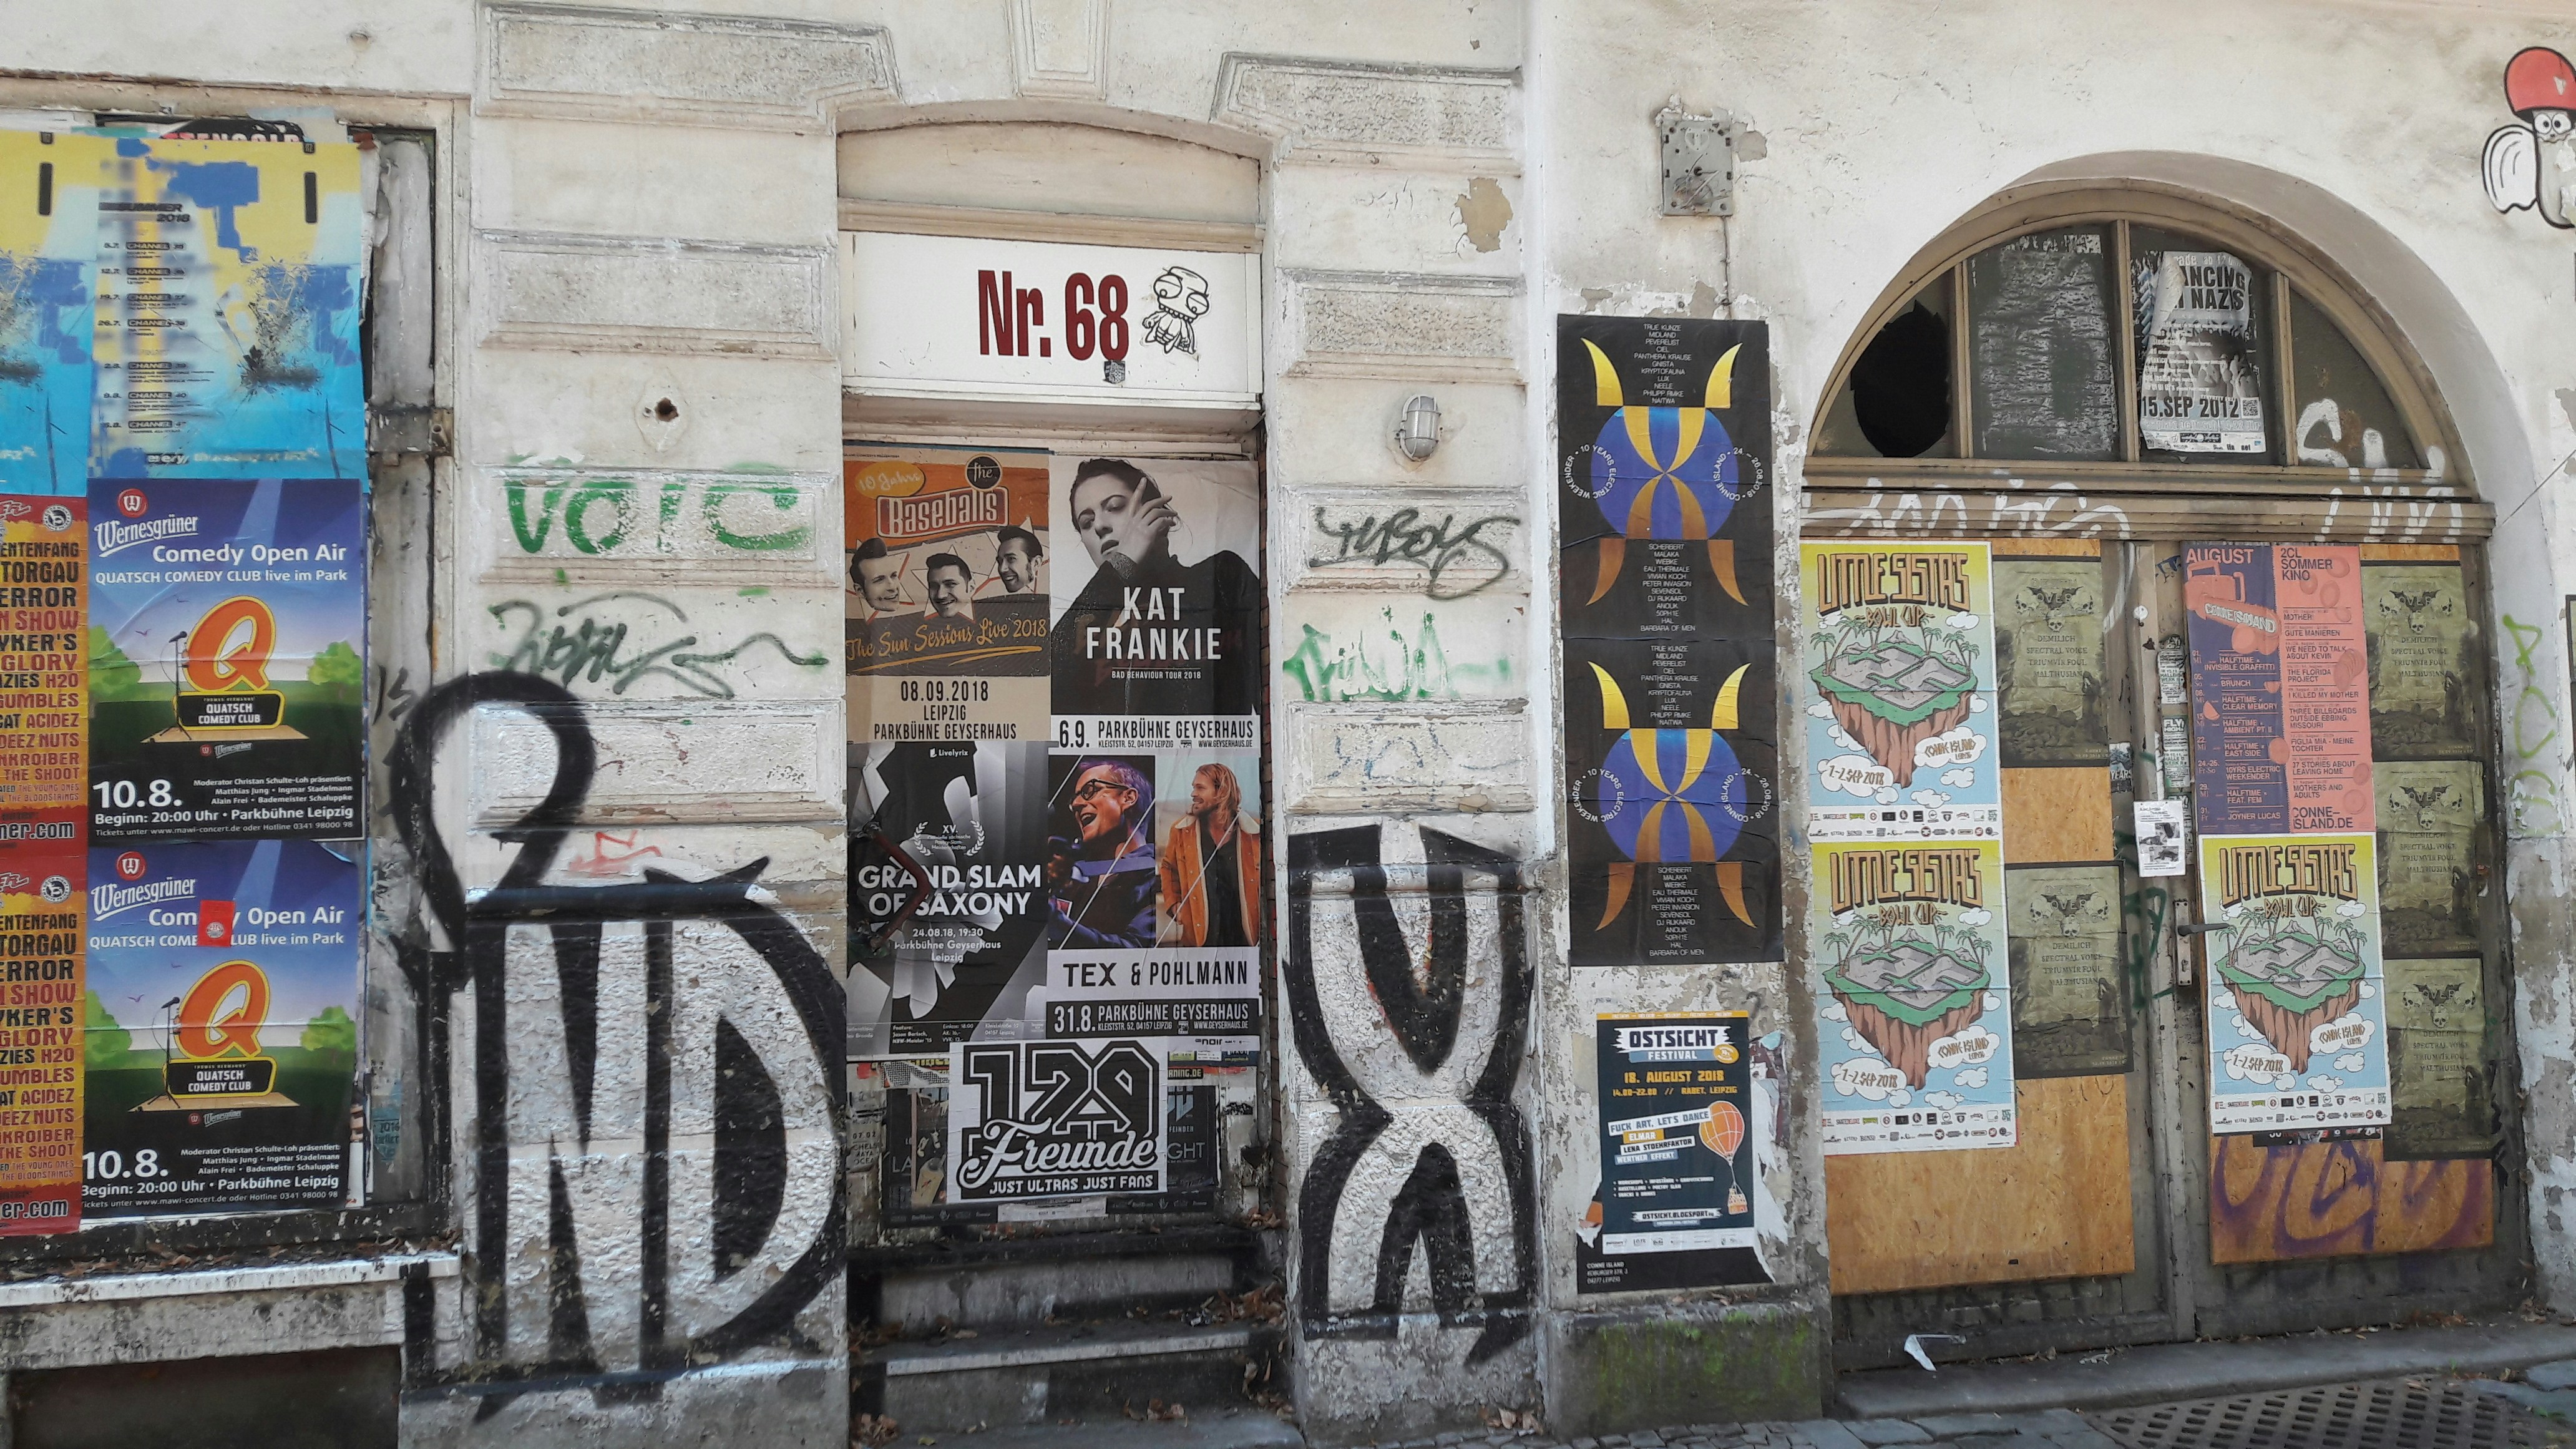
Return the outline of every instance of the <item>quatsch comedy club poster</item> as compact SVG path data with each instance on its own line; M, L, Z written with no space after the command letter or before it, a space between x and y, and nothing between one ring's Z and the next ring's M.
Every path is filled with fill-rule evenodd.
M88 864L88 992L86 1146L93 1164L85 1194L91 1216L180 1212L199 1206L340 1206L347 1196L359 999L360 870L350 846L268 839L92 848Z
M92 842L218 838L346 838L360 835L365 597L364 495L357 481L341 479L99 481L90 496L90 719Z
M883 842L923 868L932 887L904 930L852 975L852 1054L897 1061L888 1119L910 1122L900 1147L908 1212L1124 1211L1178 1202L1206 1162L1219 1098L1246 1091L1259 1046L1264 854L1260 733L1260 514L1255 475L1245 460L858 446L847 466L849 668L854 687L848 762L854 825L874 827L854 866L854 910L861 922L890 919L913 895L914 879ZM1089 1084L1085 1095L1027 1096L1026 1084L1071 1072ZM1039 1108L1077 1115L1037 1127ZM1094 1129L1114 1118L1116 1144Z
M1781 949L1777 676L1771 575L1774 508L1765 323L1565 316L1559 318L1560 501L1565 525L1560 618L1566 661L1567 818L1572 861L1570 958L1577 966L1777 960Z

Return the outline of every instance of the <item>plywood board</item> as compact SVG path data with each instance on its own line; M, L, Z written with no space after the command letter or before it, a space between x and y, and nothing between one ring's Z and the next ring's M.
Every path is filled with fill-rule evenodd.
M2126 1274L2135 1263L2126 1076L2024 1080L2017 1085L2019 1144L2007 1149L1838 1156L1825 1159L1830 1290L1837 1294L1884 1292L1964 1284Z
M2093 862L2114 859L2110 779L2106 768L2008 768L2001 772L2005 860L2010 864Z
M2221 1264L2490 1246L2494 1236L2494 1173L2485 1158L2387 1163L2377 1139L2261 1147L2249 1135L2212 1138L2211 1260Z
M1994 558L2037 558L2046 557L2099 558L2102 554L2099 540L2075 539L2042 539L1999 537L1991 540Z

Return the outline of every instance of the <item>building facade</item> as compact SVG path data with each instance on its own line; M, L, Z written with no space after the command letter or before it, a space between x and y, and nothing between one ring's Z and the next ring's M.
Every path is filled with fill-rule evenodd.
M926 1431L1249 1403L1292 1410L1316 1442L1368 1442L1532 1412L1563 1433L1820 1412L1837 1368L1897 1363L1911 1334L1969 1358L2576 1303L2568 673L2576 541L2560 518L2576 437L2567 16L2517 0L2154 7L1457 3L1392 6L872 0L690 8L442 0L400 8L57 7L0 54L0 125L61 137L172 118L271 123L366 156L367 799L353 1171L341 1205L179 1215L93 1210L78 1232L0 1237L0 1360L28 1443L99 1411L269 1414L283 1397L401 1442L842 1442L856 1413Z

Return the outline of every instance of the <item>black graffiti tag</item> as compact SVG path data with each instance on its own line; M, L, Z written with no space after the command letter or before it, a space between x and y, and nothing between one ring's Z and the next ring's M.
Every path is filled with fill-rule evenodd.
M1426 827L1418 828L1428 868L1429 942L1421 951L1408 942L1388 895L1379 826L1294 835L1290 841L1291 951L1282 979L1295 1043L1306 1069L1338 1110L1338 1125L1316 1151L1299 1191L1300 1317L1304 1336L1394 1337L1417 1241L1428 1264L1432 1302L1445 1326L1482 1328L1467 1360L1480 1363L1528 1335L1536 1283L1533 1152L1529 1128L1510 1098L1524 1055L1534 980L1526 947L1520 863L1505 855ZM1331 1299L1330 1260L1335 1221L1354 1173L1396 1120L1366 1089L1336 1043L1321 1002L1314 955L1314 879L1320 873L1348 871L1357 943L1367 983L1405 1055L1424 1073L1442 1068L1457 1046L1467 978L1467 873L1496 877L1500 951L1496 1024L1482 1065L1455 1105L1473 1116L1489 1136L1509 1199L1511 1288L1479 1293L1476 1246L1458 1156L1472 1144L1426 1143L1387 1208L1371 1302L1365 1309L1338 1309ZM1428 982L1416 981L1415 961L1428 957Z
M1455 515L1445 515L1435 524L1414 508L1402 508L1382 518L1374 514L1337 523L1328 521L1324 508L1315 509L1315 532L1338 541L1338 552L1333 558L1310 558L1307 565L1318 568L1357 562L1382 567L1396 561L1422 565L1428 571L1424 594L1435 601L1472 596L1509 575L1510 557L1497 544L1482 536L1487 528L1510 529L1521 521L1509 515L1490 515L1459 526Z
M770 969L791 1005L837 1118L845 1031L842 991L830 967L791 920L749 894L767 859L697 882L648 868L641 883L574 887L545 881L588 797L598 756L580 701L561 685L526 673L496 672L466 676L430 690L406 719L387 763L397 828L417 867L425 902L453 948L435 951L415 938L398 955L422 1009L429 1081L450 1081L449 1011L460 990L474 993L472 1040L465 1045L475 1090L473 1121L457 1124L442 1102L433 1130L437 1162L454 1162L460 1131L473 1162L472 1253L466 1267L473 1360L470 1370L439 1374L418 1350L427 1326L425 1279L407 1306L406 1372L416 1385L461 1378L527 1382L578 1375L601 1395L650 1396L662 1379L760 1343L792 1339L797 1313L839 1283L844 1265L845 1185L834 1171L825 1226L767 1289L726 1320L691 1335L670 1325L674 923L707 920L731 930ZM512 1031L504 975L512 926L542 925L551 937L577 1130L587 1140L599 1038L601 943L608 923L642 923L645 966L644 1158L635 1311L640 1317L640 1362L635 1370L603 1374L591 1341L592 1314L614 1311L583 1273L561 1167L551 1172L547 1219L548 1357L541 1363L507 1362L508 1306L504 1291L511 1223L509 1118ZM497 837L517 847L495 886L469 899L433 814L430 767L439 743L455 723L480 706L515 707L543 724L556 745L555 771L545 797ZM756 1254L781 1215L788 1170L777 1086L756 1050L728 1020L716 1021L714 1275L721 1281Z

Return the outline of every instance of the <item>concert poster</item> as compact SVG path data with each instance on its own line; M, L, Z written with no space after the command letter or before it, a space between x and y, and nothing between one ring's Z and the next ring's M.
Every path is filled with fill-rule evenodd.
M2184 591L2191 670L2192 754L2202 830L2215 835L2371 831L2375 824L2366 614L2368 605L2357 545L2186 544Z
M1569 955L1576 966L1776 960L1782 955L1777 676L1772 565L1774 506L1766 323L1561 315L1558 327L1559 490L1565 528L1559 626L1566 648L1566 792L1573 920Z
M1040 740L1047 711L1048 540L1047 455L1027 450L852 448L844 462L845 638L852 744Z
M1600 1183L1576 1245L1578 1293L1597 1293L1769 1282L1757 1250L1754 1200L1757 1194L1749 1012L1607 1014L1595 1018Z

